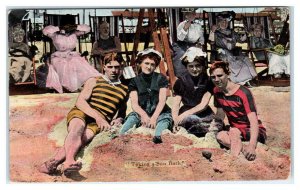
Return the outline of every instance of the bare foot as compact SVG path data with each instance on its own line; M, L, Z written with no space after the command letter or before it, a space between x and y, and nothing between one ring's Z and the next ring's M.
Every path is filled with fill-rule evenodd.
M76 162L74 163L73 163L69 165L65 164L63 170L64 175L67 176L71 175L73 172L78 172L82 167L82 163L80 162Z
M39 172L47 174L50 174L48 175L55 173L58 165L60 164L54 159L51 159L47 161L42 164L39 168Z

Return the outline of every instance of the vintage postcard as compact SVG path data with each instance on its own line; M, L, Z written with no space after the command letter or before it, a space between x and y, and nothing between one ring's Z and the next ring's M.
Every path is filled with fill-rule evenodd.
M292 7L284 6L264 7L260 6L244 7L140 7L108 8L94 7L74 8L32 7L20 8L8 7L7 12L7 73L9 84L8 94L9 182L175 182L184 181L193 182L234 181L280 181L289 182L292 178L292 146L291 79L292 51L290 30L293 25L290 19L293 15ZM216 61L226 62L229 66L230 73L215 73L219 68L214 69ZM216 117L222 108L225 118ZM232 93L231 85L238 88ZM188 119L195 119L188 124Z

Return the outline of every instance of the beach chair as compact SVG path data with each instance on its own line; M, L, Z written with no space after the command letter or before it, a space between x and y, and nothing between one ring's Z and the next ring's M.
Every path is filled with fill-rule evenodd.
M217 60L217 53L215 45L210 43L209 38L209 36L211 29L212 26L217 24L217 16L222 12L211 12L203 11L203 22L204 38L205 40L203 50L208 53L208 57L207 58L208 64L216 60ZM230 21L228 25L228 28L233 30L234 28L235 13L232 11L228 11L228 13L232 15L232 19Z

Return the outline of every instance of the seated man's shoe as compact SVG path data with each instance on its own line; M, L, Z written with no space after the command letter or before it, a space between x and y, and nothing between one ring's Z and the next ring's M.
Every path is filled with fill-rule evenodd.
M153 142L156 144L158 144L162 143L162 141L161 136L154 136L153 138Z

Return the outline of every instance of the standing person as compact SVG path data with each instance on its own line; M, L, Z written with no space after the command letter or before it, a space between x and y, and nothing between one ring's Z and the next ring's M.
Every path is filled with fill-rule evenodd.
M76 92L83 85L85 81L92 77L96 77L102 75L88 63L85 58L81 56L79 52L73 51L78 41L77 37L85 34L90 31L90 27L84 24L82 25L72 25L68 24L60 27L50 25L45 27L43 30L43 34L51 38L53 43L56 49L56 52L52 53L46 83L46 87L53 88L60 93L63 93L63 88L71 92Z
M104 57L107 53L111 53L113 52L117 53L121 51L121 46L120 39L116 36L110 36L109 29L109 24L105 21L101 21L99 25L99 39L95 42L94 43L92 49L92 54L93 56L98 58L96 62L96 66L97 70L102 71L102 62Z
M105 73L103 76L91 78L87 80L82 91L79 95L75 105L68 114L67 121L68 135L66 136L64 145L55 155L52 159L43 163L39 170L40 172L48 174L53 174L56 170L59 164L64 163L63 170L66 175L71 172L80 170L82 166L81 162L75 161L75 157L80 148L86 145L99 133L110 129L114 125L121 125L126 113L126 104L128 97L128 87L122 84L119 79L122 67L122 55L108 54L104 60L105 65L104 68ZM118 113L118 116L114 117Z
M203 31L200 23L195 21L196 17L196 9L194 8L183 8L182 11L185 15L185 20L178 25L177 30L177 42L173 43L172 47L174 52L173 59L174 71L176 76L178 77L186 73L187 72L186 67L182 64L180 59L190 46L191 47L199 47L199 48L204 44L204 40ZM202 52L202 48L198 50Z
M246 35L241 36L236 33L231 29L228 28L228 22L232 19L234 12L221 12L217 17L217 27L212 26L212 32L214 35L214 41L210 41L215 46L218 53L217 54L218 59L229 63L230 74L230 78L232 82L251 87L255 85L252 81L257 75L256 71L254 67L249 58L242 54L241 49L235 46L237 42L243 42L247 39Z
M120 131L120 134L124 134L131 128L135 126L133 125L155 129L155 134L153 140L154 143L162 143L161 134L163 130L167 129L171 129L172 125L172 121L171 110L166 104L168 85L168 81L165 76L159 73L154 72L159 63L162 58L161 54L153 49L147 49L138 53L136 63L140 65L141 72L139 75L132 79L129 85L130 96L133 111L127 117Z
M214 86L207 74L206 70L205 61L206 53L201 53L203 52L198 50L200 49L195 47L190 47L187 51L182 58L182 62L186 67L188 72L184 75L180 76L176 81L173 88L175 96L173 102L172 112L172 116L174 121L175 130L178 131L182 126L189 132L199 137L205 136L214 117L214 113L208 104L212 95ZM181 103L184 106L180 107ZM220 128L222 125L222 121L221 123Z
M230 73L227 63L223 62L216 62L212 64L209 71L211 78L216 87L215 86L214 91L215 105L217 109L217 113L216 114L220 119L224 119L226 113L230 126L229 131L222 131L217 134L217 139L219 143L230 149L232 155L237 157L241 151L247 160L252 161L256 158L256 150L257 142L265 143L267 137L266 134L266 130L257 116L257 112L254 99L251 91L247 88L231 81L229 77ZM249 143L247 145L243 145L241 141L246 141Z
M281 78L284 73L288 78L290 75L290 59L289 54L284 54L284 47L280 44L276 46L274 47L270 40L262 37L263 27L261 24L255 23L257 24L252 25L251 30L253 34L254 35L250 37L250 47L254 49L269 49L268 54L267 52L269 62L268 69L268 74L274 76L274 78ZM254 51L255 56L257 60L264 60L266 59L265 55L263 51ZM279 47L282 46L282 52L276 52L276 48L277 47ZM275 50L275 51L269 51L273 49Z

